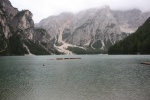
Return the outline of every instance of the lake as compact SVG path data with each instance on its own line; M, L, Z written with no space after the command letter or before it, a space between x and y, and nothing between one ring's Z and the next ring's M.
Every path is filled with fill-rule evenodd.
M150 55L81 55L63 56L65 55L59 56L53 55L51 56L16 56L0 57L0 100L150 100L150 65L143 65L139 63L143 62L150 61ZM59 57L79 57L82 59L58 60L54 60Z

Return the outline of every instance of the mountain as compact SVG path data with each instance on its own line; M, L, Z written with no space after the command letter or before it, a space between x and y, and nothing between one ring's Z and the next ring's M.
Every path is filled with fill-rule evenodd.
M67 54L80 53L84 54L91 53L107 53L108 48L126 37L132 32L134 32L137 28L143 24L146 19L150 16L149 12L144 13L139 10L135 9L126 11L113 11L107 6L100 8L89 9L75 14L71 13L62 13L57 16L51 16L43 20L35 26L34 22L32 18L32 13L28 10L24 10L20 11L12 6L10 0L0 0L0 55L37 55L62 54Z
M150 18L148 18L144 24L138 28L138 30L134 33L130 35L123 40L118 42L113 46L109 48L108 53L111 54L150 54Z
M146 12L144 13L141 11L137 9L132 9L134 10L122 11L112 11L114 17L117 21L120 27L121 31L127 33L131 33L135 32L138 28L140 26L150 17L150 12Z
M47 54L57 53L57 50L53 49L53 47L50 47L50 41L49 39L50 37L46 30L39 28L41 29L35 29L34 26L34 22L32 19L32 13L28 10L17 11L19 10L11 5L11 2L8 0L0 0L1 1L0 4L0 55L19 55L32 54L36 55Z
M66 43L71 45L68 46L74 48L72 47L76 46L79 48L98 50L102 50L107 51L107 49L118 41L123 39L131 33L136 31L138 27L142 25L146 19L150 16L150 12L148 12L144 13L139 10L135 9L126 11L114 11L109 8L109 6L104 6L104 7L97 9L98 8L93 9L89 9L84 11L82 11L76 14L70 13L61 13L60 15L56 16L51 16L45 19L44 19L37 24L36 27L46 29L51 37L51 39L55 39L55 41L56 47L60 49L59 46L62 46L66 44ZM67 48L66 45L65 48Z

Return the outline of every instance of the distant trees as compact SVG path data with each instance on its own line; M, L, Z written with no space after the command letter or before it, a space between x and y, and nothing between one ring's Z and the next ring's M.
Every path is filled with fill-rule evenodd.
M108 50L108 54L150 54L150 18L140 27L139 28L136 32L130 35L123 40L118 42L114 45L109 48Z
M37 55L50 55L50 51L49 53L45 48L42 48L42 46L36 42L34 43L33 41L27 40L29 41L24 41L24 42L28 47L29 48L31 53Z
M25 49L24 44L28 47L31 53L37 55L50 55L50 52L49 52L39 44L36 42L34 43L33 41L26 39L23 38L23 34L16 34L12 36L9 38L9 44L7 49L6 52L7 55L21 55L28 54L28 52L26 48Z
M9 53L7 54L12 55L22 55L27 54L27 51L23 45L23 40L21 35L16 35L18 34L14 35L13 36L9 38L9 45L8 49L9 47L8 51Z

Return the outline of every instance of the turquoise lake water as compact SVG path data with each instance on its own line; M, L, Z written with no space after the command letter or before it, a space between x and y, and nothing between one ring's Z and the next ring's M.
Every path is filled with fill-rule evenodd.
M20 56L0 57L0 100L150 100L150 65L144 65L140 64L141 62L150 61L150 56L148 55L89 55L79 55L65 56ZM65 58L68 57L79 57L82 59L58 60L55 59L61 57Z

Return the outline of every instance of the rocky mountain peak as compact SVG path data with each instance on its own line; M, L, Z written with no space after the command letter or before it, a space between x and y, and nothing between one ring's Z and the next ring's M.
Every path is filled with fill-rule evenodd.
M116 36L116 34L121 34L121 33L118 26L117 27L117 22L114 18L109 7L106 6L96 10L92 9L87 10L82 13L83 12L78 13L73 20L73 26L75 27L73 31L72 29L72 35L68 37L67 42L68 42L75 45L80 45L85 46L83 45L92 46L90 47L94 48L92 45L97 41L99 41L101 45L100 48L103 48L107 45L103 42L109 40L113 43L117 40L121 38L117 37L119 38L115 38ZM110 35L111 33L113 35L111 36ZM114 36L114 39L111 37Z
M41 21L38 25L38 26L43 28L47 30L49 34L53 37L56 37L56 42L60 42L64 43L64 41L70 44L87 47L86 46L90 47L94 49L105 49L109 47L109 46L122 39L128 35L127 33L131 33L135 31L150 15L150 13L144 13L139 10L135 9L126 11L115 11L111 10L109 6L104 6L100 8L96 8L85 10L75 14L69 14L63 13L57 16L51 16Z
M26 31L24 32L26 36L26 38L31 39L33 39L34 30L33 32L34 27L34 23L32 19L32 13L28 10L25 10L18 12L16 16L15 16L11 22L11 26L12 26L15 32L20 31Z
M62 34L62 30L63 31L65 27L69 27L70 22L74 16L74 14L70 13L62 13L59 15L55 16L51 16L47 18L42 20L42 21L39 22L42 23L35 26L38 27L45 28L51 36L51 39L55 38L55 36L60 34L61 32Z
M34 54L38 55L45 54L51 54L51 52L56 52L57 54L57 50L51 47L50 44L50 37L47 32L43 29L35 29L34 26L34 22L32 18L33 15L32 14L29 10L26 10L18 11L18 9L13 7L10 2L9 0L0 0L0 55L15 55Z
M7 19L9 21L11 21L14 16L18 13L18 9L13 7L10 1L8 0L0 0L0 6L3 12L5 12L5 15L8 16Z
M137 9L132 9L134 10L122 11L112 11L113 14L115 19L117 19L117 21L120 27L121 31L127 33L131 33L135 32L138 28L138 27L142 25L150 15L150 12L143 12Z
M13 19L11 23L12 27L16 30L14 31L20 30L24 30L29 28L33 28L34 27L34 23L32 19L32 13L28 10L24 10L19 12L18 13Z

